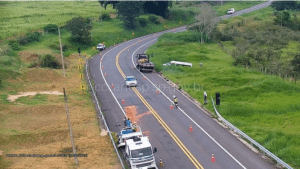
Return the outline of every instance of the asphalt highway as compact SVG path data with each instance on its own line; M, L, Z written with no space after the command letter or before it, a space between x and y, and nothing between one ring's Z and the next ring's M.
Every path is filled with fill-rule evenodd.
M130 106L135 106L134 116L137 123L141 128L143 132L147 134L153 147L156 147L158 151L155 154L157 166L161 157L165 169L191 169L195 168L222 169L238 169L242 168L255 169L263 169L274 168L273 164L266 161L258 154L252 151L235 136L228 132L228 130L220 125L197 106L188 98L182 94L156 73L141 73L135 67L135 59L136 54L144 53L150 45L154 44L160 35L167 32L173 32L184 31L185 27L178 28L141 37L116 45L105 50L93 57L90 61L90 70L95 86L98 98L101 104L101 108L105 115L106 120L111 131L118 133L124 125L123 121L126 114L125 109ZM135 76L138 81L138 87L126 88L124 80L124 76ZM169 109L173 99L173 95L177 95L179 102L179 108ZM211 162L212 153L217 161ZM188 131L191 124L193 128L193 132ZM264 7L261 3L256 9ZM240 14L237 11L235 15ZM196 87L195 90L201 90ZM124 105L121 100L124 100Z

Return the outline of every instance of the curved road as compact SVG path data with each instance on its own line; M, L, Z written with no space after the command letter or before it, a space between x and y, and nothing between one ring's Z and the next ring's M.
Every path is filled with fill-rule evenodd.
M183 168L187 169L198 168L225 169L223 168L234 169L246 168L253 169L263 169L274 168L274 166L260 157L260 155L255 153L251 150L236 137L231 134L224 128L208 116L202 109L197 106L190 100L176 90L156 73L147 73L143 74L135 68L135 57L137 53L142 53L151 45L156 42L159 35L168 32L173 32L184 31L185 27L178 28L141 37L129 41L107 49L94 57L90 61L90 70L95 86L95 88L108 124L111 131L119 132L123 126L123 120L125 116L125 107L134 106L136 110L137 124L141 127L142 131L148 134L152 146L157 148L158 152L154 154L158 166L159 158L163 159L164 168L171 169L179 169ZM138 79L138 86L135 88L127 88L124 84L124 76L133 75ZM179 102L179 109L170 109L173 95L177 95ZM213 153L217 162L212 163L211 159ZM269 2L259 5L260 8L269 5ZM193 127L193 132L188 132L191 124ZM125 104L121 103L124 98Z

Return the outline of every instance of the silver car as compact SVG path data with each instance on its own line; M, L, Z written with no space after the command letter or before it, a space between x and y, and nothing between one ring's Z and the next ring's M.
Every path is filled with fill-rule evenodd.
M128 87L134 86L135 88L137 85L137 81L135 77L133 76L127 76L125 79L125 85Z
M97 50L99 50L100 51L105 49L105 45L100 43L100 44L97 45Z

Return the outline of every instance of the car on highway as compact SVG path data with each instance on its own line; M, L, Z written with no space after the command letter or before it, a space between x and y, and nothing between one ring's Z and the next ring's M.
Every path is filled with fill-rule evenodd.
M105 45L100 43L97 45L97 50L99 50L100 51L105 49Z
M125 79L125 85L128 87L132 87L132 86L136 87L137 85L137 81L135 77L133 76L127 76Z
M235 13L235 9L234 8L230 8L227 13L228 15L233 14Z

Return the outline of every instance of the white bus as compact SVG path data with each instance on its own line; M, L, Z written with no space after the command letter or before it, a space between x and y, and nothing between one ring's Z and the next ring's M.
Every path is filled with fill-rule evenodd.
M192 63L185 62L175 61L171 61L170 63L171 65L175 65L178 66L176 65L187 66L192 67Z

